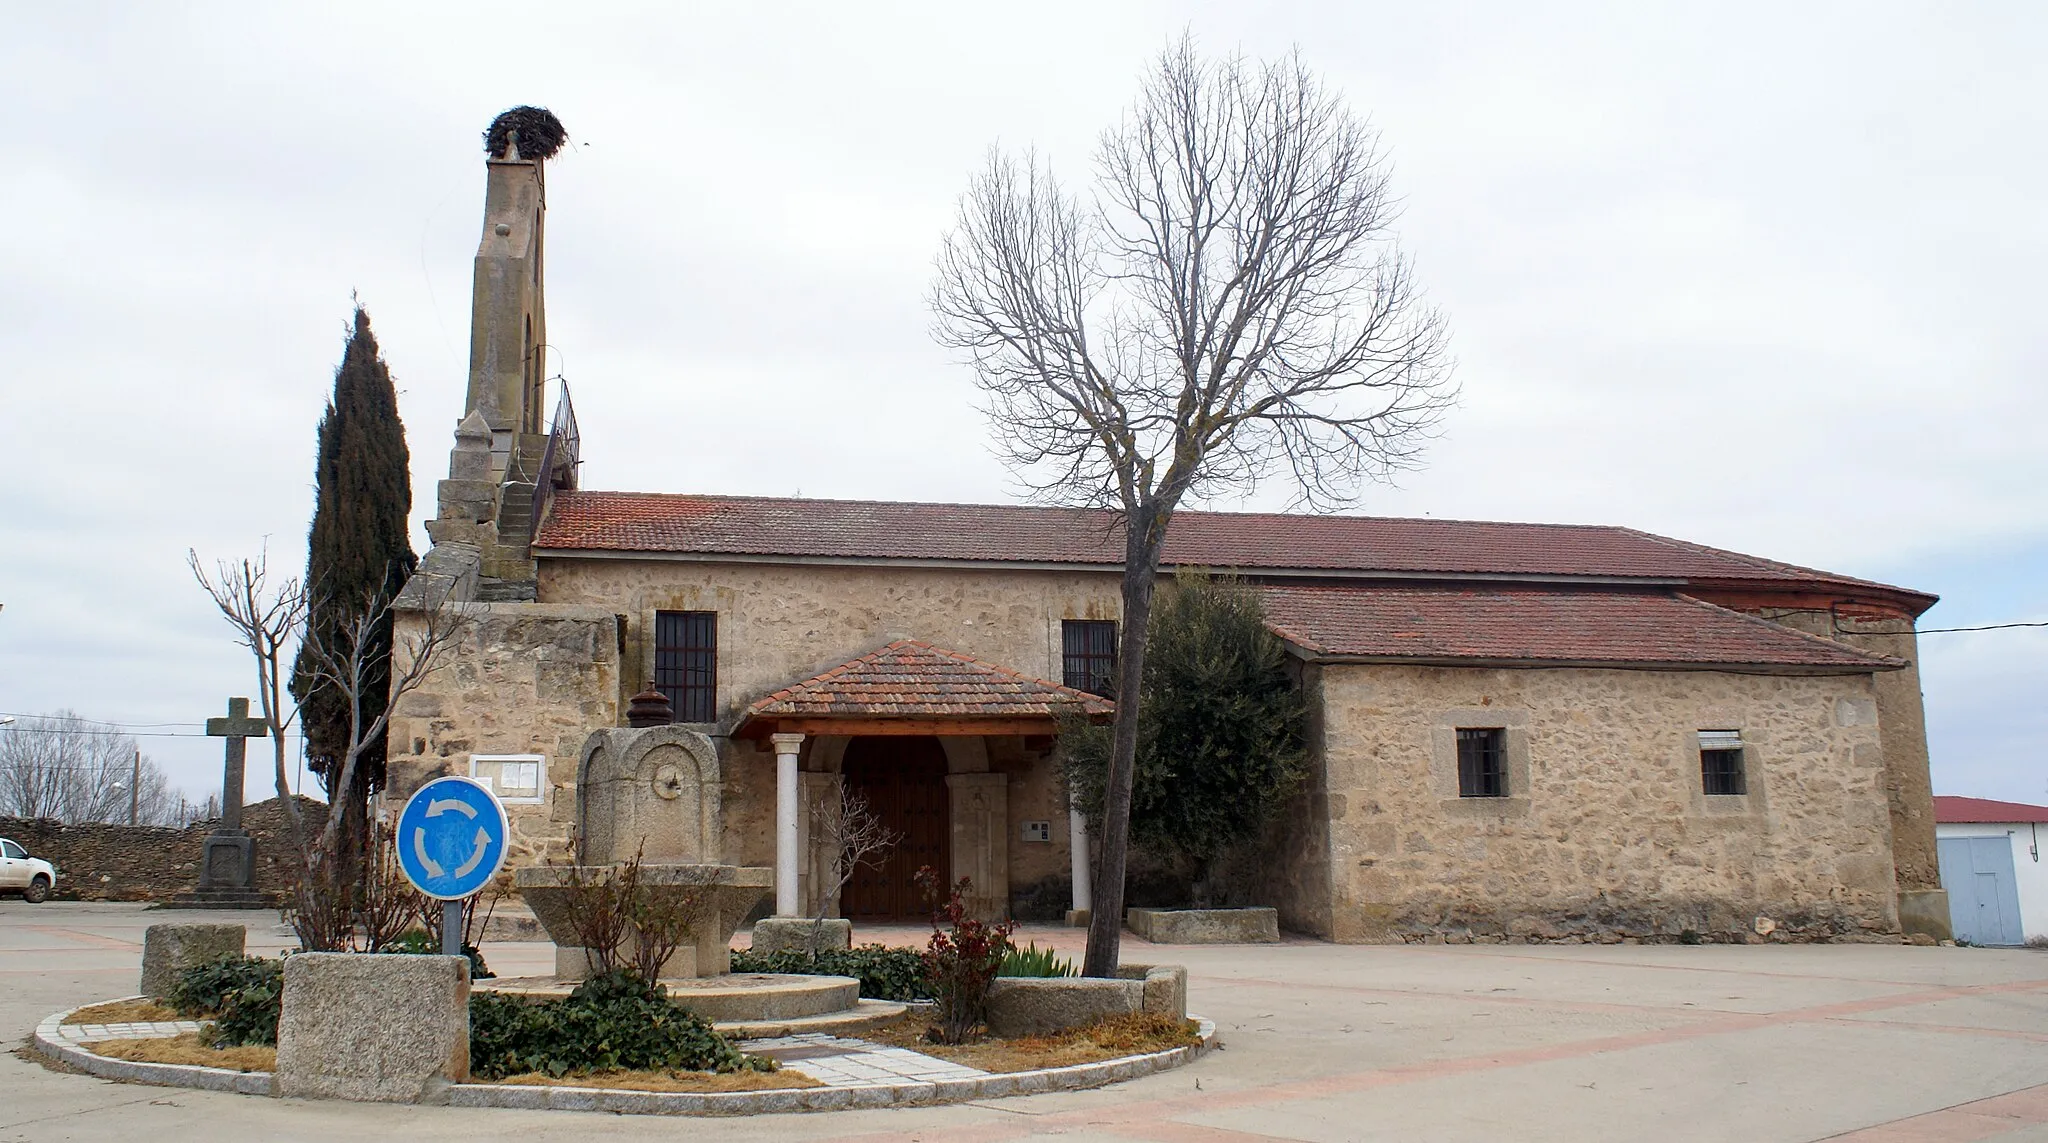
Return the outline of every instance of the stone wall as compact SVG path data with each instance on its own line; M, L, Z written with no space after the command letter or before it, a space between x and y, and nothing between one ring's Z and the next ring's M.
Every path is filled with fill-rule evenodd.
M563 852L574 820L574 789L580 748L591 730L620 725L619 624L611 609L524 603L471 603L460 605L468 623L448 660L398 703L390 723L386 806L394 811L421 784L443 774L467 775L472 754L540 754L544 759L542 803L507 803L513 864L528 863L543 854ZM419 614L400 612L397 634L400 642L420 628Z
M216 818L180 828L98 823L67 824L48 819L0 818L0 834L25 845L32 856L51 861L59 870L57 897L68 899L128 901L166 900L197 885L203 838L220 824ZM276 798L244 807L243 826L256 842L255 888L282 895L295 879L298 863L283 805ZM326 804L303 797L298 801L312 829L325 820Z
M1289 922L1342 941L1680 938L1689 930L1704 939L1744 939L1758 916L1771 917L1782 940L1897 933L1890 823L1872 677L1811 677L1576 669L1485 670L1327 664L1322 670L1322 755L1327 785L1331 903L1327 926L1297 901ZM1506 728L1510 797L1458 797L1455 728ZM1739 727L1745 740L1748 794L1708 798L1702 793L1696 731Z
M719 613L718 704L719 721L729 724L750 702L898 639L913 638L981 658L1038 677L1059 681L1062 619L1115 619L1120 611L1118 575L995 569L950 569L542 558L538 597L552 604L578 604L626 614L620 700L653 678L654 653L651 636L657 610L705 610Z
M1941 888L1936 842L1929 755L1918 666L1917 640L1911 620L1840 620L1831 612L1807 611L1789 614L1774 611L1768 617L1782 624L1840 642L1866 652L1903 659L1909 665L1903 670L1885 672L1874 679L1886 767L1886 783L1899 888L1903 890L1931 890Z
M774 691L899 639L915 638L1057 682L1061 676L1062 620L1115 618L1120 605L1117 574L702 563L688 560L541 560L539 596L549 604L623 613L624 632L614 708L653 677L652 629L657 610L711 610L719 613L718 730L729 731L747 705ZM1011 887L1034 885L1068 872L1068 826L1061 784L1045 744L1009 735L949 745L954 774L1001 773L1001 811L987 823L956 821L955 875L1000 861L1006 870L993 875L992 899L1006 899ZM739 865L772 865L774 852L774 756L757 744L720 738L726 801L725 859ZM846 740L813 738L804 748L801 765L806 773L834 773ZM1051 842L1023 842L1023 824L1036 819L1052 823ZM818 855L808 855L802 895L810 908ZM555 819L567 820L560 806L573 792L557 788Z
M1307 733L1310 755L1304 782L1254 849L1255 870L1248 879L1261 883L1262 891L1252 900L1277 908L1281 925L1289 930L1329 936L1332 932L1331 813L1342 813L1348 803L1343 794L1332 795L1322 704L1312 697L1322 694L1322 666L1304 663L1299 670L1298 683L1310 696Z

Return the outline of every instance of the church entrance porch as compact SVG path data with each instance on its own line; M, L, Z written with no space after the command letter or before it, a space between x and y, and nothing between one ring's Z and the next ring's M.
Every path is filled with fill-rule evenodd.
M876 923L922 921L930 911L914 880L917 870L927 865L943 873L951 869L950 844L951 827L946 752L936 736L881 737L864 735L848 742L841 765L844 790L863 799L869 811L898 841L880 862L857 867L842 895L839 915L857 922Z
M800 917L822 911L869 923L923 920L930 910L913 880L916 870L930 864L950 882L970 879L969 909L986 919L1006 916L1011 908L1013 832L1023 832L1025 877L1039 877L1066 863L1055 851L1052 819L1065 808L1043 744L1034 753L1017 748L1025 742L1049 743L1065 709L1104 721L1114 712L1108 700L908 639L889 645L754 702L734 730L734 738L766 740L775 755L775 916ZM874 867L859 869L836 901L831 865L842 791L858 792L887 828L903 838L894 850ZM1086 853L1085 832L1064 839L1072 852ZM1013 805L1029 819L1012 824ZM1013 791L1011 776L1030 779Z

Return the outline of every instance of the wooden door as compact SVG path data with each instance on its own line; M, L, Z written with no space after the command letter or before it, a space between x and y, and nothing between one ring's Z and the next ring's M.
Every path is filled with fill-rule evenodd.
M950 880L950 820L946 755L937 737L857 737L847 745L842 768L847 787L865 797L872 812L901 840L881 862L860 866L842 895L841 912L846 918L874 923L928 920L931 912L913 879L918 869L927 864L938 870L943 880Z

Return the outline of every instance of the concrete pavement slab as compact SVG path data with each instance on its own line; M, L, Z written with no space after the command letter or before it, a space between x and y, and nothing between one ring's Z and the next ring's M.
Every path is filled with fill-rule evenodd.
M2048 1090L2048 952L1891 946L1334 946L1296 940L1253 948L1148 948L1129 958L1188 964L1191 1008L1220 1022L1225 1049L1181 1070L1094 1091L1012 1097L950 1107L842 1112L689 1122L564 1112L327 1103L136 1087L54 1072L11 1054L0 1059L0 1139L350 1139L398 1136L421 1142L503 1136L525 1139L672 1139L679 1133L717 1140L926 1139L965 1143L1057 1135L1063 1140L1269 1141L1273 1140L1724 1139L1759 1140L2048 1139L2048 1114L2027 1101ZM165 916L132 905L0 902L0 1026L18 1042L50 1012L131 992L145 926ZM499 972L545 972L551 945L487 943L484 952ZM293 942L271 914L184 915L249 923L251 952L272 952ZM1079 935L1026 931L1043 946ZM921 934L906 929L887 938L914 943Z

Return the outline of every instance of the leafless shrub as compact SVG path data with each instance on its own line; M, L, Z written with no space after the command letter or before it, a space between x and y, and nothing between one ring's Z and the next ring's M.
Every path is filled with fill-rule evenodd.
M842 784L836 800L821 793L814 801L811 814L816 842L829 857L823 885L818 886L817 905L807 950L814 957L822 950L824 921L832 902L838 899L861 866L878 866L902 840L902 835L886 827L860 792Z
M403 892L383 882L395 873L381 854L388 851L375 830L344 830L352 818L360 823L362 807L331 806L318 835L309 835L288 783L286 731L298 718L298 708L290 703L283 665L285 650L302 641L320 684L337 688L351 712L348 741L332 790L354 790L354 774L364 753L384 735L391 709L443 664L474 621L460 605L441 599L419 613L421 621L403 637L391 640L388 699L367 719L365 696L386 677L376 664L380 631L394 619L394 601L377 592L367 597L349 622L324 635L307 630L308 595L298 579L269 580L266 557L221 562L209 573L194 551L188 551L188 567L254 659L261 713L271 732L276 790L287 809L293 840L299 851L299 877L294 887L291 922L307 950L338 951L355 947L360 933L380 934L366 939L380 947L387 929L393 939L408 926Z
M584 950L591 975L601 975L623 967L620 954L631 926L631 903L637 890L639 863L637 853L634 860L623 865L597 868L571 862L558 866L567 880L569 892L563 896L565 911L578 945Z

